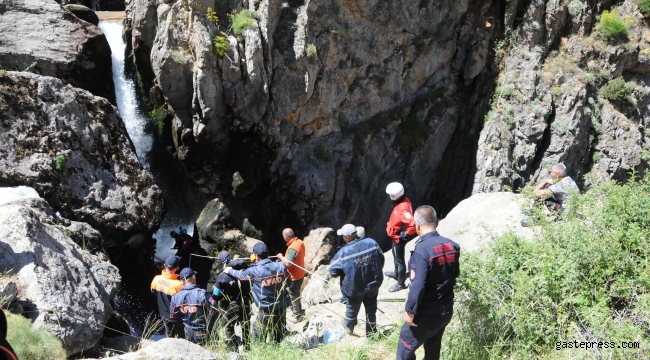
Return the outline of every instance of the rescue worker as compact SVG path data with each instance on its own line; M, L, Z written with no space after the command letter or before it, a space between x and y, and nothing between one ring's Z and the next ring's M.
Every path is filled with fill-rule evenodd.
M250 324L249 320L250 312L250 281L246 280L240 280L222 271L217 277L212 296L212 298L218 305L220 312L217 321L219 325L225 329L226 341L226 345L231 348L236 348L235 335L235 326L238 321L242 329L242 339L238 342L242 345L247 345L250 332ZM217 257L218 261L225 266L229 266L235 269L240 270L248 268L249 264L245 259L240 259L231 261L231 256L228 251L221 251Z
M0 360L18 360L17 356L15 352L6 339L7 335L8 327L5 315L2 309L0 307Z
M258 341L265 342L267 335L269 335L272 341L281 342L285 335L286 321L286 313L287 301L285 292L287 280L287 269L283 262L273 262L268 259L268 247L263 243L258 243L253 248L253 253L255 261L248 269L242 270L235 270L231 267L225 267L224 272L242 280L250 279L252 287L252 293L255 304L259 309L256 320L253 326L253 331L254 341Z
M454 285L459 274L459 264L460 248L458 244L451 240L441 236L436 230L438 222L437 215L434 209L430 206L425 205L417 208L414 215L417 233L420 237L410 258L409 262L410 278L411 284L405 307L404 319L405 323L401 329L396 358L398 360L406 359L415 360L415 351L424 344L425 359L439 359L443 332L453 316Z
M387 235L392 239L392 252L394 260L394 272L385 272L385 275L397 280L397 283L389 289L389 292L393 292L408 288L405 283L406 279L405 248L406 243L414 238L416 234L411 203L409 199L404 196L404 188L401 183L393 182L387 186L386 191L393 203L393 208L386 229Z
M187 229L184 227L179 227L179 233L171 230L170 235L174 240L175 243L171 250L177 250L176 255L181 258L181 264L183 268L189 266L191 249L193 249L193 240L191 236L187 233Z
M368 237L361 239L357 237L357 228L351 224L346 224L336 232L342 237L346 243L334 256L330 264L329 272L332 277L341 276L341 292L345 298L346 308L346 313L343 323L347 333L351 334L357 322L357 317L362 303L366 312L366 336L369 337L377 331L376 323L377 300L379 288L383 281L382 269L384 264L384 255L376 241Z
M210 305L210 294L196 285L196 272L190 268L186 267L180 271L180 280L184 282L182 289L172 297L170 304L171 319L182 319L185 333L185 339L192 342L200 344L204 343L211 324L212 317L214 314Z
M184 338L183 325L181 319L170 319L170 301L173 295L180 291L184 283L178 279L180 275L177 272L180 262L180 258L176 256L169 256L165 262L162 274L155 276L151 284L151 290L156 297L159 313L165 328L165 333L167 337Z
M301 321L304 316L301 305L301 290L305 274L304 265L305 249L304 242L295 235L293 229L285 228L282 233L284 239L288 247L287 251L285 256L280 253L277 254L277 258L281 260L286 266L290 276L287 288L287 292L290 298L291 303L291 307L293 314L289 321L296 322Z
M209 282L210 277L210 273L212 269L214 263L213 259L208 256L209 255L205 249L200 246L194 246L191 252L191 256L189 264L192 268L196 270L197 286L203 289L207 290L207 286Z

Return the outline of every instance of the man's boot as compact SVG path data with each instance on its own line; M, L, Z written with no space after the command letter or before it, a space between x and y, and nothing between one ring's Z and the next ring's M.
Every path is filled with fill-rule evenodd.
M393 272L387 272L389 271L385 272L384 273L385 277L386 276L394 279L397 280L397 276L396 272L392 271Z
M409 288L404 284L397 283L389 289L389 292L394 292Z

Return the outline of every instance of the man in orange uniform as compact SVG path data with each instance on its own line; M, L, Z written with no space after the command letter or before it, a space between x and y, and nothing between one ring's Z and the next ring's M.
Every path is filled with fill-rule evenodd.
M164 268L161 275L157 275L153 280L151 286L151 290L156 296L159 312L164 324L166 336L169 337L184 338L185 334L181 318L175 319L170 319L170 301L173 295L180 291L184 283L179 280L179 274L176 273L180 263L180 258L176 256L170 256L166 259Z
M288 247L285 257L280 252L276 255L285 265L290 275L290 283L287 289L291 302L293 316L289 321L296 322L301 320L304 315L301 305L301 289L305 274L304 266L305 248L303 241L296 237L292 229L286 227L282 233L284 239Z
M406 276L405 251L405 244L416 236L415 224L410 200L404 196L404 187L399 183L395 182L389 184L386 189L386 192L393 201L393 209L386 227L387 235L392 239L392 253L394 258L395 270L392 272L386 272L385 275L397 280L396 284L388 290L393 292L408 288L405 284Z

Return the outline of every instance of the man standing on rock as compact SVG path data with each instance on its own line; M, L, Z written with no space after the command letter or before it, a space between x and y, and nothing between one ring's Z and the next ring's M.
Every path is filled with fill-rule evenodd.
M409 265L411 285L406 304L404 317L405 323L401 329L396 358L398 360L415 360L415 350L424 345L425 359L440 359L441 342L444 331L453 316L454 285L459 274L459 264L460 248L458 244L449 239L442 237L436 230L438 222L437 215L434 209L430 206L425 205L418 208L414 214L416 230L420 237L410 258Z
M346 313L343 323L347 333L351 334L357 322L357 317L362 303L366 312L366 336L369 337L376 332L376 317L378 292L383 280L382 270L384 263L384 256L376 241L368 237L361 239L357 237L357 228L351 224L346 224L336 232L342 237L346 243L334 256L330 264L329 272L332 277L341 276L341 291L346 301Z
M179 274L176 273L180 262L180 258L176 256L169 256L165 262L162 274L155 276L151 284L151 290L156 297L159 313L165 328L165 333L167 337L183 338L184 334L183 325L181 319L170 319L170 301L173 295L180 291L184 283L179 280Z
M277 258L281 260L285 265L290 275L290 280L287 291L290 298L293 315L290 319L293 323L301 321L304 315L301 305L301 290L305 274L304 266L305 248L303 241L295 236L292 229L286 227L282 233L284 239L287 244L288 248L285 256L280 253L277 254Z
M263 243L257 243L253 248L253 254L255 258L255 263L245 270L235 270L231 267L225 267L224 272L232 276L241 280L250 280L252 285L252 291L254 302L259 309L255 323L253 326L253 334L256 341L264 343L268 334L272 341L281 342L284 337L286 328L286 313L287 301L285 292L287 280L287 269L283 262L273 262L268 259L268 247Z
M386 229L388 235L392 241L392 251L395 267L393 272L386 272L385 275L397 280L397 283L388 290L394 292L408 288L405 284L406 277L405 248L406 243L415 237L415 232L414 219L410 200L404 196L404 188L401 183L394 182L387 185L386 192L393 201L393 208Z
M170 304L171 319L182 319L186 340L200 344L205 342L207 337L208 329L213 313L210 304L210 294L196 285L196 273L193 269L186 267L180 271L180 278L184 285L181 290L172 297Z

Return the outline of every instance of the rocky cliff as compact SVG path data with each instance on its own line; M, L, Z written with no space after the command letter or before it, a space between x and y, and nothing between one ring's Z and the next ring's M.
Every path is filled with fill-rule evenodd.
M599 95L599 87L621 74L644 74L645 24L635 2L624 2L619 11L634 27L627 41L614 44L600 39L596 25L603 10L611 8L611 1L572 2L556 0L382 2L378 1L243 1L177 0L158 2L131 0L127 2L126 35L131 44L141 86L154 105L174 115L168 124L178 157L205 194L220 194L225 201L239 202L254 223L270 234L281 224L311 228L353 221L366 226L370 234L381 234L390 203L383 190L388 181L402 181L414 205L430 203L444 214L471 192L499 191L503 185L518 187L544 177L550 164L564 160L575 177L595 169L622 180L627 170L647 164L642 155L643 130L632 117L639 113L618 108ZM640 77L633 94L643 94ZM588 78L594 70L600 76L590 84Z
M111 59L111 50L103 33L94 25L79 18L53 0L14 0L0 2L0 32L3 36L0 40L0 68L16 71L27 71L42 75L56 77L68 84L84 89L115 103L115 92L112 80Z
M153 233L159 225L164 211L164 206L161 192L154 183L151 174L143 168L138 159L117 110L107 100L70 86L57 79L28 73L5 72L0 74L0 184L4 186L27 185L33 187L56 209L65 217L89 223L101 232L105 240L112 240L119 243L125 242L131 235L139 233Z

